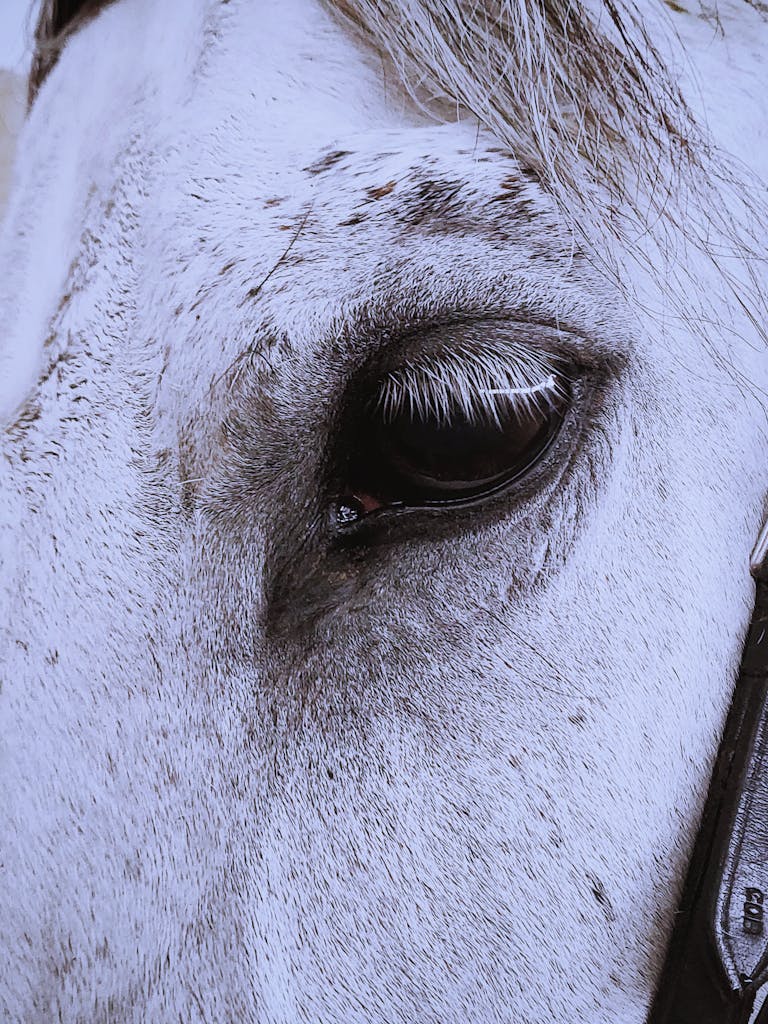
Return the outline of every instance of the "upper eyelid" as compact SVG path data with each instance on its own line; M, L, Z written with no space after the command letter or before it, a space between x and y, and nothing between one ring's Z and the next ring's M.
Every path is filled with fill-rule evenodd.
M626 324L610 335L604 319L596 334L588 333L578 322L566 323L560 318L528 317L520 309L498 310L448 309L440 316L405 316L403 307L381 307L377 305L347 309L342 321L326 334L329 350L334 352L337 371L346 382L342 402L335 407L356 408L363 399L369 404L375 397L374 388L388 375L436 346L436 338L444 339L444 348L457 347L467 340L468 335L492 334L495 339L504 337L517 340L547 359L558 360L553 368L562 379L585 374L598 379L622 378L630 356L632 338L627 336Z
M512 282L503 273L496 277L491 269L479 286L476 276L460 272L430 280L428 290L418 293L393 281L385 284L377 296L362 296L343 306L343 316L334 315L324 325L322 331L337 351L342 351L359 368L393 363L392 352L405 351L404 339L438 330L509 329L536 339L536 345L564 356L569 362L597 371L610 365L618 368L630 361L636 345L634 322L629 311L624 311L618 296L610 297L577 284L536 297L538 278L528 284L526 274L520 274L520 281Z

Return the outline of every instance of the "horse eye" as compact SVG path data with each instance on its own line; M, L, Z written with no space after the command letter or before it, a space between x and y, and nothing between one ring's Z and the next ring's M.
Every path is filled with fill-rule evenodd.
M349 492L337 508L337 523L343 527L381 509L401 507L456 507L485 498L519 480L539 462L555 438L570 404L570 391L565 377L551 373L548 378L535 387L490 394L486 404L475 408L457 400L440 409L406 405L393 412L370 401L357 431L357 440L348 471Z

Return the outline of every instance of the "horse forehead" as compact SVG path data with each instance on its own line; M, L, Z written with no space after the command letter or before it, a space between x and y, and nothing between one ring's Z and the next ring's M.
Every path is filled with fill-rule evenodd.
M553 211L534 173L492 141L480 138L464 126L445 126L438 130L404 129L400 132L370 133L368 137L328 148L303 169L311 193L323 194L326 205L334 201L354 207L354 214L340 227L355 227L363 221L394 218L405 227L421 225L434 219L435 226L449 234L456 229L456 221L480 210L482 215L475 218L476 227L484 225L491 232L499 232L510 216L529 221Z
M528 287L530 302L536 289L566 294L565 282L580 290L580 306L603 302L603 292L582 268L571 235L555 214L552 202L534 175L494 141L466 125L376 130L342 136L292 156L275 172L274 153L252 124L232 122L225 133L218 128L208 140L197 140L193 152L180 151L176 168L161 168L179 187L156 190L160 200L150 200L143 215L152 241L145 256L148 267L164 267L162 275L147 273L154 308L174 323L165 334L170 372L164 375L164 386L185 394L195 408L189 381L206 386L240 358L243 350L274 348L273 360L302 348L311 359L320 358L315 339L329 340L331 321L342 320L352 304L370 308L387 303L394 305L418 288L436 308L474 276L477 305L490 301L490 286L477 283L515 273L517 283L530 278L532 263L539 261L538 281Z
M768 119L768 94L763 86L768 74L768 20L765 16L764 4L746 3L741 0L723 0L713 7L717 19L710 17L704 4L699 11L687 4L673 10L672 23L675 33L671 41L670 63L680 69L680 84L687 101L696 114L707 126L716 142L764 180L768 177L768 147L765 142Z
M257 120L234 120L223 133L219 125L207 139L196 139L179 159L178 172L192 187L179 193L183 202L191 195L201 201L252 201L260 219L267 223L292 205L306 203L317 209L355 205L366 210L366 219L396 203L403 215L408 204L412 220L423 220L433 212L446 219L446 230L451 231L451 214L459 210L467 212L481 203L502 203L507 207L483 206L486 221L509 210L510 202L525 199L525 209L530 215L552 213L552 205L534 173L477 126L464 123L426 127L406 125L397 129L371 129L349 135L337 135L329 128L328 136L301 146L296 137L296 126L289 124L265 137ZM165 196L161 209L168 206Z
M170 219L184 221L222 239L220 244L252 262L255 276L264 261L295 268L312 249L342 259L346 251L356 251L358 260L379 262L382 255L408 233L410 241L438 237L444 254L446 242L471 232L488 243L509 244L526 231L553 235L552 247L563 233L551 201L533 173L491 139L482 140L466 126L456 125L430 129L404 128L399 131L374 131L328 140L324 146L287 156L234 128L225 141L219 137L207 152L198 152L195 171L189 176L189 163L183 158L177 205L162 204L150 210L151 220L159 225ZM233 225L240 224L244 233L236 244ZM314 270L319 270L319 252L313 252ZM377 238L379 249L365 248ZM240 173L244 161L248 173Z

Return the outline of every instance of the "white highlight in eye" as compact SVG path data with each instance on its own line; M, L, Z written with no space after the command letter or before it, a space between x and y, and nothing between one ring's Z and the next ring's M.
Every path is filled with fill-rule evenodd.
M530 395L540 391L551 391L557 389L557 378L553 372L546 380L531 388L517 388L495 389L490 389L485 392L487 394L502 394L506 395L519 394L526 394Z
M556 370L557 357L549 353L538 352L518 342L509 341L491 348L476 344L443 349L408 362L388 374L382 383L377 405L386 423L406 413L413 419L432 420L447 426L457 413L471 423L490 423L500 428L503 414L506 419L511 412L519 416L545 412L565 396L564 377Z

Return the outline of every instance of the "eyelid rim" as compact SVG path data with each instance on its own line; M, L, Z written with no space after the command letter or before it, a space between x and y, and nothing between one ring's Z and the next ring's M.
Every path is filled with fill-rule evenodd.
M577 326L556 316L530 314L520 309L484 308L476 312L462 308L429 315L414 312L412 316L400 314L404 311L365 310L358 315L351 315L335 325L329 333L329 341L336 351L352 358L349 376L366 378L396 370L408 359L422 354L432 336L444 337L451 332L498 330L521 336L521 344L571 365L592 369L610 363L624 364L627 357L623 348L610 348L604 340L586 333Z

